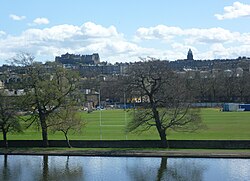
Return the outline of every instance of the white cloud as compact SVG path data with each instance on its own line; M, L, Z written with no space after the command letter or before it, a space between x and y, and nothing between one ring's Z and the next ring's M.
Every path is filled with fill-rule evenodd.
M183 34L183 30L181 28L177 27L171 27L163 25L159 25L155 27L143 28L139 28L136 33L136 39L145 39L147 40L156 39L171 40L173 37L174 36Z
M240 33L236 32L231 32L228 30L221 28L216 28L202 29L192 28L194 29L190 29L184 30L184 34L187 38L188 36L188 40L192 39L193 43L213 43L230 42L234 41L238 39L240 35Z
M230 56L230 52L228 50L230 49L226 49L223 45L224 44L218 43L214 44L213 44L210 49L211 49L212 53L213 53L213 57L221 59L220 58L228 57Z
M51 40L63 41L68 38L70 38L77 35L80 29L80 28L76 26L70 25L64 24L66 25L61 25L50 27L52 28L38 29L29 29L22 33L22 34L26 39L36 41L46 41Z
M19 16L14 14L10 14L9 16L12 20L19 21L26 19L26 17L24 16Z
M0 52L5 52L6 56L3 57L8 57L8 55L13 55L13 53L26 52L31 53L38 57L42 57L47 56L47 58L42 60L54 60L54 56L63 54L67 52L71 53L84 54L91 54L97 51L103 59L101 60L106 61L128 61L136 58L140 55L146 52L154 52L150 49L143 48L134 43L132 43L124 39L123 34L118 32L114 26L106 27L91 22L87 22L80 26L76 26L67 24L55 26L48 28L41 29L37 28L31 28L25 31L19 36L13 36L9 35L2 39L0 39ZM118 57L123 57L122 60L118 59Z
M250 57L250 45L242 45L226 47L222 44L219 43L211 45L206 51L199 51L193 55L195 55L195 57L194 58L199 60L199 59L203 60L212 59L223 59L232 58L232 59L236 58L240 56L245 56Z
M228 6L224 7L224 13L222 14L215 14L215 16L218 20L231 19L242 17L250 16L250 5L241 3L239 2L234 2L232 6Z
M5 35L7 34L3 31L0 31L0 37Z
M124 35L113 26L105 27L91 22L87 22L79 26L67 24L65 24L44 28L31 28L26 30L19 35L14 36L0 31L0 61L13 57L16 53L25 52L33 54L40 61L54 60L54 57L66 53L66 52L80 54L91 54L95 52L99 53L102 61L107 61L112 63L130 61L139 61L138 57L145 57L149 56L161 59L167 59L172 60L181 59L185 59L189 48L193 51L195 59L231 58L239 56L250 56L250 33L244 33L234 32L221 28L200 29L196 28L188 29L183 29L179 27L169 27L164 25L148 28L139 28L135 35L141 42L133 42L125 39ZM159 41L163 46L154 47ZM155 43L151 44L151 40ZM162 44L162 39L164 43Z
M221 28L217 28L201 29L197 28L187 29L182 29L179 27L171 27L163 25L158 25L158 26L146 28L140 28L137 30L135 39L138 40L151 40L155 39L162 40L167 40L167 42L174 42L176 38L180 38L184 39L187 43L191 44L200 43L209 43L230 42L235 40L239 38L240 34L241 33L235 32L231 32L228 30Z
M36 25L49 24L49 20L46 18L37 18L33 20L33 23Z
M82 34L87 36L90 37L103 37L118 36L118 34L116 28L113 26L108 27L110 28L106 28L100 25L97 25L91 22L87 22L85 23L81 26L81 28Z
M115 27L111 26L107 28L104 27L90 22L87 22L80 26L77 26L65 24L51 27L49 28L39 29L35 28L29 29L22 33L22 34L26 39L34 41L45 41L43 42L49 41L53 43L53 41L58 41L62 42L67 41L71 46L71 41L72 43L81 44L87 41L91 42L91 41L95 42L100 41L102 41L102 39L107 39L122 38L122 34L118 33Z

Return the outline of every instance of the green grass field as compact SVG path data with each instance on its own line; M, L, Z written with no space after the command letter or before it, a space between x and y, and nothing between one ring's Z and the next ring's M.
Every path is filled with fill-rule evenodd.
M217 109L201 109L201 115L203 120L207 127L206 129L193 133L174 132L172 131L168 133L168 139L187 140L250 140L250 112L222 112ZM99 139L108 140L150 140L159 139L158 135L155 128L152 129L139 135L131 133L127 135L125 133L125 125L131 120L130 113L123 110L104 110L100 111L95 111L89 114L85 112L80 113L82 117L87 123L80 134L75 134L71 133L68 137L72 140L101 140ZM22 134L18 133L14 134L8 134L8 139L13 140L37 140L41 139L41 132L33 127L26 130ZM49 139L54 140L59 140L64 139L63 135L60 133L55 134L49 133Z

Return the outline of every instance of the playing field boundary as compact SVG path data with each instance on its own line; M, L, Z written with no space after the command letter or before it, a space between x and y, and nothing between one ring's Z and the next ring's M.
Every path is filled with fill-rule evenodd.
M169 148L184 149L250 149L250 140L169 140L168 142ZM80 148L159 148L163 146L160 140L71 140L70 142L73 147ZM43 147L43 142L40 140L9 140L8 143L9 147ZM65 140L50 140L49 143L50 147L67 147L67 144ZM4 142L0 140L0 147L4 147Z

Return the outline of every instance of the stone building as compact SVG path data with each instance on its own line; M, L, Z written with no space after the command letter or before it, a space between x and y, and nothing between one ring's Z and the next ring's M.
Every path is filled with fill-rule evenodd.
M66 53L60 56L56 56L55 59L56 62L59 62L65 65L96 65L100 63L100 58L98 53L94 53L91 55L79 55Z

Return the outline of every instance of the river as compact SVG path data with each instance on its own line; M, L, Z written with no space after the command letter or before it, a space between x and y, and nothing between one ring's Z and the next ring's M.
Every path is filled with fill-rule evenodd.
M196 158L169 158L165 157L161 158L143 157L95 157L73 156L31 156L9 155L0 155L0 180L5 181L79 181L150 181L188 181L186 180L195 181L246 181L250 180L250 159L240 159Z

